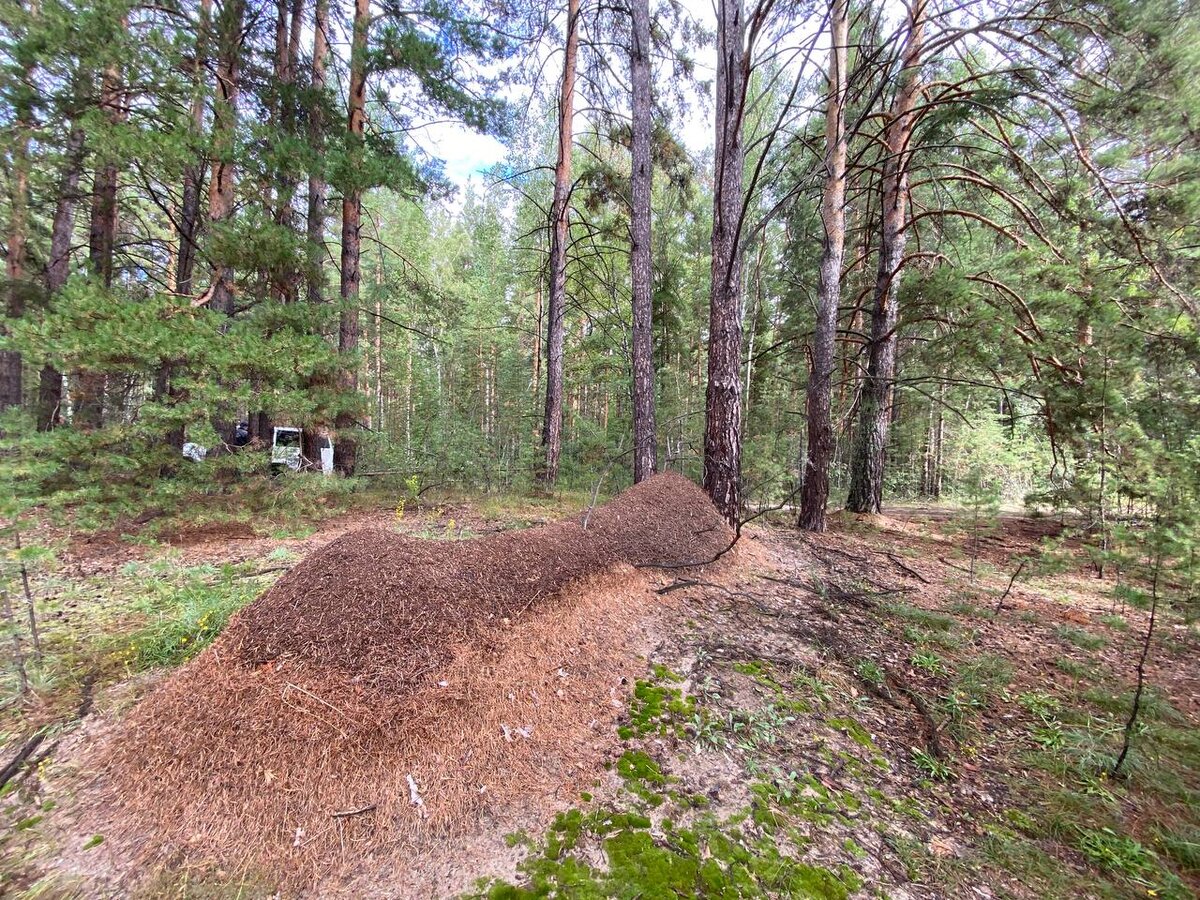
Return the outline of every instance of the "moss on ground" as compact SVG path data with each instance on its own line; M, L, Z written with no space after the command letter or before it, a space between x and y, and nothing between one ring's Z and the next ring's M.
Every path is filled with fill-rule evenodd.
M789 853L786 839L779 840L771 826L755 837L741 827L744 814L722 819L706 814L689 828L676 828L667 820L656 830L649 818L630 813L571 810L558 816L549 831L541 851L533 854L519 866L524 879L520 885L497 880L482 883L472 897L490 900L523 900L527 898L568 897L584 900L611 898L654 900L688 897L723 898L751 898L781 896L814 900L845 900L862 885L860 877L847 866L835 870L803 862ZM580 851L587 840L602 849L606 867L592 866Z
M683 722L695 715L696 703L693 697L685 697L681 689L671 685L682 680L682 677L662 666L655 666L652 680L640 680L636 681L628 718L628 723L619 727L618 733L623 740L651 735L666 736L671 733L680 738L684 735Z

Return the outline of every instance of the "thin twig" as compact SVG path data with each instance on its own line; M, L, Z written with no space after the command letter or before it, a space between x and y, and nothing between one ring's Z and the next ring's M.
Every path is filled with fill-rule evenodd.
M959 571L970 574L970 569L951 562L944 557L940 556L937 559L944 564Z
M1015 582L1028 562L1028 559L1022 559L1017 568L1011 577L1005 590L999 599L995 610L995 614L999 615L1002 610L1004 601L1009 595L1013 587Z
M347 818L367 813L376 810L378 804L372 803L359 808L335 812L331 813L331 817L335 819Z
M22 553L22 547L19 530L14 530L15 548L17 552L19 567L27 608L31 641L35 655L40 658L42 654L39 632L37 625L34 600L30 586L28 571Z
M929 580L918 572L908 566L899 559L892 553L888 552L884 554L899 568L904 572L917 579L925 584L930 584Z
M611 458L597 480L594 487L590 504L584 516L582 524L582 530L586 531L590 521L590 517L597 503L599 491L603 482L617 461L635 448L631 447L619 451Z
M664 595L673 591L703 584L704 583L697 580L685 579L679 579L666 586L656 589L655 594Z
M1153 576L1149 619L1136 672L1136 687L1131 710L1123 731L1123 741L1120 753L1112 767L1110 774L1114 778L1119 775L1131 748L1133 733L1140 711L1145 682L1145 669L1151 646L1155 628L1157 608L1159 601L1159 581L1162 564L1162 555L1160 551L1156 556Z

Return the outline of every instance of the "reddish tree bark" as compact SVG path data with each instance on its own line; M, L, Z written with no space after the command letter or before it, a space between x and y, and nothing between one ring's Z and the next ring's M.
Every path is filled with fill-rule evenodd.
M340 296L343 304L340 317L338 350L344 357L338 386L346 396L356 393L358 385L356 356L359 341L360 321L358 302L360 279L361 188L353 184L344 192L342 210L342 231ZM369 16L369 0L355 0L349 83L348 114L348 135L352 153L360 153L364 133L366 64ZM354 474L357 458L357 442L354 435L355 421L352 411L341 410L335 420L337 432L334 456L334 468L346 476ZM348 402L348 397L343 397L342 403Z
M815 532L825 532L830 470L834 446L833 428L831 419L832 377L834 372L837 322L840 301L845 238L845 206L847 155L847 138L845 128L845 106L847 83L848 0L832 0L830 19L829 85L826 104L825 173L821 212L824 233L820 266L816 316L812 349L812 366L806 394L807 430L807 448L798 527Z
M114 258L118 219L117 195L119 178L118 160L110 157L97 160L93 181L88 240L90 269L106 289L111 287L114 275ZM83 371L75 374L72 401L74 425L87 429L99 428L103 424L106 377L103 373ZM120 73L115 63L106 67L102 79L100 95L100 107L109 125L114 127L120 125L126 117L124 92L120 83Z
M578 45L579 0L568 0L568 21L559 107L559 137L551 215L550 286L547 308L546 371L545 411L542 436L544 456L540 479L549 486L557 480L562 447L566 289L566 267L573 136L573 111Z
M237 107L240 91L240 65L244 0L225 0L218 10L216 26L217 50L212 132L212 158L208 197L209 221L212 226L220 226L231 218L234 210L236 177L235 142ZM222 260L217 260L212 274L211 297L208 304L213 310L229 315L233 315L233 268Z
M190 295L193 289L200 216L200 199L204 176L202 161L199 157L186 167L183 174L183 185L177 238L178 244L176 259L176 291L182 295ZM193 94L190 107L191 130L193 138L201 138L204 128L205 98L203 87L203 76L207 55L207 36L210 25L212 0L201 0L195 53L191 68Z
M204 178L203 162L198 153L195 160L184 168L181 203L176 238L178 243L175 262L175 292L182 296L190 296L193 292L200 223L200 201ZM192 138L197 141L203 136L205 104L204 79L212 5L212 0L200 0L195 50L190 67L193 93L189 111ZM155 377L154 396L159 403L171 402L179 399L171 383L173 362L165 359L160 365ZM181 424L173 428L166 436L167 443L177 451L181 451L185 437L184 430Z
M328 35L329 0L316 0L314 8L314 33L310 83L312 102L308 112L309 144L319 153L308 176L306 234L309 254L306 293L308 303L317 304L324 302L324 277L326 198L327 187L321 167L320 152L324 145L323 97L329 52ZM306 460L315 463L320 460L320 450L323 443L317 423L310 422L302 431L302 453ZM309 380L309 388L319 387L319 378Z
M307 236L311 257L310 261L311 269L307 287L308 302L318 303L323 300L324 278L323 274L326 188L324 177L318 162L309 174L308 186ZM329 0L316 0L315 7L313 54L310 86L314 99L309 110L309 139L313 148L319 152L323 147L323 109L321 100L326 84L327 63L329 54L328 33Z
M649 0L632 0L631 55L632 130L631 141L631 229L632 333L634 462L633 469L635 484L655 473L657 466L656 422L653 345L651 219L653 164L651 151L652 109L651 35Z
M860 513L877 513L881 511L887 440L891 421L890 408L895 373L900 271L905 254L908 180L912 152L911 141L915 120L914 107L919 91L927 0L914 0L910 8L909 28L905 44L899 89L890 111L885 133L886 157L883 163L881 225L878 269L873 300L868 366L861 393L858 424L851 463L851 483L846 505L849 510Z
M704 453L704 487L723 516L734 525L738 520L741 504L741 389L742 303L740 245L740 228L743 205L744 147L742 129L748 74L747 57L744 42L744 16L741 0L720 0L718 5L715 162L708 367Z
M8 225L6 271L8 293L5 312L8 318L17 319L24 315L24 286L28 229L29 150L32 113L27 103L20 102L13 126L15 137L10 167L10 216ZM21 405L23 393L23 357L17 350L0 350L0 411Z
M83 128L75 124L71 129L66 150L66 167L63 172L51 228L50 250L46 273L47 292L52 302L67 281L70 270L70 256L75 212L85 152L85 137ZM40 372L37 417L38 431L47 431L60 424L63 393L63 374L51 364L45 364Z

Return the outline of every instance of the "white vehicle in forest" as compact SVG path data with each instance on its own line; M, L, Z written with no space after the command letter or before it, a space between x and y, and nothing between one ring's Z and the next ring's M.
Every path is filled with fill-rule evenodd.
M302 429L293 427L278 427L273 428L273 438L271 452L271 464L274 471L285 467L293 471L299 471L303 462L302 449Z
M308 460L303 455L302 429L294 427L274 427L271 454L271 463L274 470L279 471L286 467L292 471L309 470L318 470L327 474L333 471L333 445L326 437L318 437L320 456L318 460Z

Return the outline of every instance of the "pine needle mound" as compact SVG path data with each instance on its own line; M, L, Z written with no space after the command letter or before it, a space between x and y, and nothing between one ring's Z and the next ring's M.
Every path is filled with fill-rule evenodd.
M483 629L521 614L570 585L619 564L708 562L731 542L730 532L708 499L694 484L678 475L663 474L646 481L580 519L516 532L504 532L454 544L409 538L378 528L347 534L289 572L230 624L227 643L249 665L278 660L300 660L347 674L356 683L400 693L446 662L449 649Z
M421 541L374 528L346 535L300 564L234 618L220 639L145 698L97 748L87 830L106 834L106 844L136 870L160 863L251 867L286 885L325 892L334 874L416 853L423 838L461 832L507 807L566 802L589 784L627 687L639 671L630 638L654 597L637 565L707 563L729 546L733 535L701 491L683 477L659 474L583 518L460 542Z

